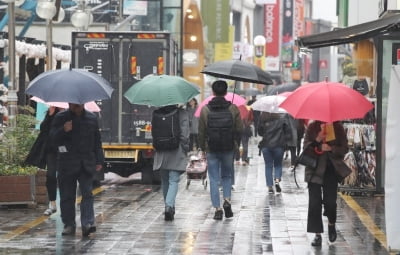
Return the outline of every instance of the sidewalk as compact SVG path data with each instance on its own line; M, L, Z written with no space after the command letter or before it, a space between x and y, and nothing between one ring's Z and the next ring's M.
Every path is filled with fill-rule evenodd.
M233 218L217 221L213 220L214 211L211 207L209 188L205 189L200 181L192 181L186 190L186 175L182 175L177 201L175 221L165 223L163 215L164 208L160 187L138 184L107 186L96 188L95 205L97 232L88 238L82 238L79 225L75 237L61 237L62 225L59 212L48 218L41 215L45 208L31 209L23 208L0 208L0 254L150 254L272 254L276 255L297 254L389 254L384 245L384 226L385 228L383 197L351 197L340 195L338 201L338 220L337 224L338 238L335 243L329 245L327 233L323 234L323 247L315 248L310 245L314 235L306 233L306 225L308 200L306 185L303 181L303 167L299 168L297 179L301 187L296 187L292 174L288 168L289 160L285 161L282 185L282 194L268 194L265 185L264 165L263 158L259 156L256 144L252 142L249 149L251 158L250 166L236 166L236 178L235 189L232 194ZM324 218L325 228L327 223Z

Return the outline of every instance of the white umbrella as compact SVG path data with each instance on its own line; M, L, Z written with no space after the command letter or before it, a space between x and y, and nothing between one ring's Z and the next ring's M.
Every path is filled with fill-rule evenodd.
M252 109L258 111L274 113L288 113L284 109L279 107L279 106L286 98L285 96L277 95L273 95L269 96L266 96L256 100L251 106Z

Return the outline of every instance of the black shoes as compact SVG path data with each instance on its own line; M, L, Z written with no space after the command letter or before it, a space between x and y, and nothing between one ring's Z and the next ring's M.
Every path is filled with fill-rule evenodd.
M268 186L268 193L270 194L274 194L274 191L271 185L269 188Z
M221 209L217 209L215 212L214 219L217 220L222 220L223 216L223 211Z
M322 244L322 239L321 235L315 235L315 238L314 239L311 243L312 246L321 246Z
M233 213L232 211L230 201L229 203L226 199L223 204L223 208L225 213L225 217L228 218L233 217Z
M331 225L328 225L328 233L329 241L331 242L335 242L336 238L337 238L337 234L335 226L335 224Z
M63 236L70 235L74 235L75 233L75 227L73 226L69 226L65 225L63 230L62 233Z
M174 216L175 212L174 208L169 206L166 206L165 211L165 221L172 221L174 220Z
M279 182L275 182L275 189L277 193L281 193L281 188Z
M96 232L96 226L90 225L91 224L84 226L82 226L82 236L86 237L88 236L92 233Z

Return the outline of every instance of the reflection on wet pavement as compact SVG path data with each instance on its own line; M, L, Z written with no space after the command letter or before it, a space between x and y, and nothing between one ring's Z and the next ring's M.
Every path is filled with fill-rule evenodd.
M251 161L249 166L236 166L236 178L235 189L232 194L232 207L235 217L218 221L213 220L214 211L211 207L208 187L205 191L201 182L192 181L189 189L185 189L187 176L183 175L177 199L175 221L165 223L163 214L164 208L160 187L136 184L105 186L103 190L95 196L95 205L97 232L88 238L82 238L80 226L77 227L77 234L72 237L61 237L62 225L59 212L49 217L42 218L43 208L31 209L20 206L0 207L0 254L147 254L152 255L165 254L289 254L389 254L382 242L379 232L384 233L385 229L383 197L376 196L366 197L351 197L357 205L364 210L373 223L369 226L364 216L360 217L360 209L353 208L345 196L338 196L338 220L337 224L338 238L334 245L328 242L327 232L323 234L323 247L315 248L310 245L314 234L306 233L307 204L308 204L306 184L302 182L303 170L300 166L297 178L301 188L296 187L292 174L288 168L289 160L285 161L282 185L282 195L268 194L265 185L263 158L259 157L255 142L251 144L250 151ZM324 218L325 229L328 224Z

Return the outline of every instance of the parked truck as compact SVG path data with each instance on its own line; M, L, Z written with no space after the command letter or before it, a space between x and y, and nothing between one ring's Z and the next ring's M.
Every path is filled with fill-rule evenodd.
M114 172L125 177L137 172L142 172L142 182L147 184L159 182L159 178L152 172L152 167L154 151L152 146L151 127L151 114L154 108L149 106L130 104L123 94L136 82L145 76L151 74L159 75L164 74L173 75L177 74L177 62L178 52L177 45L168 32L72 32L72 63L74 68L82 68L100 75L110 82L114 89L111 100L103 100L97 102L101 109L99 113L99 123L105 158L104 170Z

